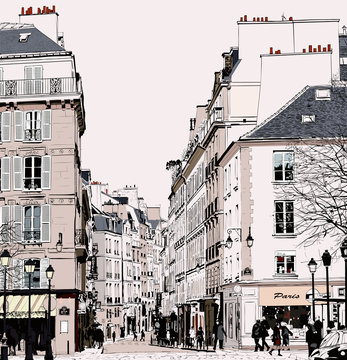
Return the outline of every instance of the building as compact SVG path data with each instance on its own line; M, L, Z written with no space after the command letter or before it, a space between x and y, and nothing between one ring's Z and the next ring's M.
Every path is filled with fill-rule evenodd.
M2 242L1 248L9 251L12 257L8 282L8 302L7 325L14 328L21 338L26 338L28 323L28 298L31 293L31 307L32 327L39 341L38 346L43 351L45 343L48 284L45 271L50 264L55 271L52 281L52 293L51 332L53 339L53 353L66 354L84 349L85 330L93 316L85 309L86 289L86 262L88 255L88 219L90 210L82 188L80 161L81 151L81 137L85 130L85 115L81 77L77 71L73 52L65 50L62 37L58 33L57 23L58 13L45 7L44 11L34 14L31 9L21 13L19 24L1 23L0 28L0 40L2 44L0 51L1 181L1 219L3 227L7 226L10 230ZM24 270L24 265L29 258L35 262L35 269L31 279L31 292L29 292L29 276ZM45 26L36 27L27 23L40 23L44 18Z

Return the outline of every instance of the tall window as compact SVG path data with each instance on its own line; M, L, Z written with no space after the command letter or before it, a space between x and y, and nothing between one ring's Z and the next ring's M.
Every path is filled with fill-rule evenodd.
M288 181L293 180L293 163L294 159L293 152L277 152L277 151L273 153L273 158L274 180L277 181Z
M41 111L31 111L25 113L24 132L24 140L27 141L40 141L42 140L41 135Z
M276 274L291 274L295 273L295 262L296 256L295 251L277 251L275 255L275 268Z
M41 234L41 207L39 206L25 206L24 209L24 240L40 240Z
M32 157L28 157L24 158L24 188L29 190L33 190L40 189L41 187L41 157L33 156Z
M278 234L293 234L294 232L294 205L293 201L276 201L275 204L275 233Z
M24 68L25 86L25 93L28 94L41 94L42 92L42 66L28 66Z

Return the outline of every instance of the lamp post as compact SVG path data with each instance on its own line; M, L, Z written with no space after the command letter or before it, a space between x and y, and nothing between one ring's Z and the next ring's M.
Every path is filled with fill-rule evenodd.
M345 287L344 291L345 301L345 320L344 324L346 328L347 324L347 236L342 243L340 248L342 257L344 258L345 262Z
M28 308L28 329L26 345L25 360L33 360L32 336L31 327L31 275L34 271L35 267L35 262L31 259L30 259L26 261L24 266L25 270L29 277L29 281Z
M327 302L327 327L329 327L330 315L330 310L329 291L329 278L328 269L331 264L331 256L328 250L325 250L325 251L322 256L322 260L324 265L326 268L326 284Z
M249 233L246 239L247 245L250 249L253 246L254 240L252 236L251 235L251 227L249 227Z
M51 325L50 321L51 313L51 281L53 277L54 273L54 269L50 264L46 270L46 276L48 280L49 287L48 288L49 292L48 303L48 307L47 328L47 338L46 353L44 359L47 360L53 360L53 356L51 342Z
M7 360L8 358L8 348L6 334L6 287L7 273L7 269L9 265L11 257L7 249L5 249L0 256L1 263L4 268L4 292L3 313L3 334L1 350L1 359L3 360Z
M313 258L312 257L308 264L309 271L311 272L312 278L312 320L315 321L315 307L314 300L315 296L314 279L314 275L317 269L317 264Z

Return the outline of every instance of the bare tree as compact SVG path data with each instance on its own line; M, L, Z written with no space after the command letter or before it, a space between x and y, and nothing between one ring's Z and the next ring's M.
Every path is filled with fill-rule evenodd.
M288 183L277 188L277 192L280 191L288 198L294 200L295 214L295 225L297 233L304 235L304 240L300 245L308 246L325 241L327 237L333 240L335 252L347 234L347 142L346 137L334 137L329 139L313 139L309 141L300 141L289 146L288 150L293 151L294 161L294 177Z

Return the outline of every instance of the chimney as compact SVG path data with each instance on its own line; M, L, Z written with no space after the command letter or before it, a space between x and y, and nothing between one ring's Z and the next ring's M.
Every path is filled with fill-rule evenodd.
M59 15L56 11L55 5L54 4L51 10L47 5L37 9L37 13L33 13L32 7L28 8L26 12L23 6L19 15L19 23L27 23L32 24L40 31L50 38L59 45L63 47L64 46L64 42L62 34L58 32L58 19Z
M331 51L331 44L328 44L328 51Z
M273 54L273 47L270 47L270 54Z

